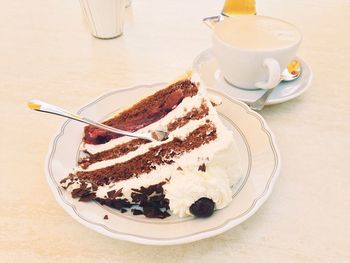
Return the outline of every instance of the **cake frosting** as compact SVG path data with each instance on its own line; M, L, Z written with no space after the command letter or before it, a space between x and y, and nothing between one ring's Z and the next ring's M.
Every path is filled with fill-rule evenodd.
M194 204L201 199L210 200L215 210L225 208L232 200L232 196L242 177L238 150L232 132L224 126L206 93L206 88L200 85L193 76L191 80L181 80L177 85L182 88L175 88L170 85L163 89L171 91L166 98L175 98L176 103L164 115L143 127L135 129L139 132L157 130L167 131L169 135L167 140L153 142L127 137L113 137L99 144L84 141L81 148L87 155L61 183L62 187L72 193L73 197L79 198L83 201L96 200L102 204L111 206L124 212L127 208L131 208L134 214L142 213L146 216L163 218L172 214L181 217L194 215ZM186 85L191 85L191 89L196 90L180 100L176 98L183 90L187 89ZM120 111L105 121L105 123L123 115L132 112L134 106L129 107L130 112ZM147 97L148 101L142 100L137 105L141 108L142 102L147 103L157 98L157 94ZM217 105L220 98L215 98Z

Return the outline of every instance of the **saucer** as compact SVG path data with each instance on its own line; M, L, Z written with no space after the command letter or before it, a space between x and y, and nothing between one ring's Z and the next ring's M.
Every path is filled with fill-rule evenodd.
M198 73L201 79L206 86L223 92L233 98L247 103L251 103L257 100L265 91L260 89L254 90L249 90L241 89L230 84L225 80L212 53L212 49L207 49L199 54L195 59L193 63L193 72ZM277 86L268 99L266 105L278 104L292 99L300 95L307 90L310 85L313 75L310 67L302 58L298 57L296 58L301 62L302 68L302 74L298 79L288 82L282 82Z

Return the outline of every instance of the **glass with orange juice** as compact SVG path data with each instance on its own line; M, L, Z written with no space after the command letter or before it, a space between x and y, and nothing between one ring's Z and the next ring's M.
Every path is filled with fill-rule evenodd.
M240 15L245 14L249 14L253 15L256 14L255 0L226 0L222 11L222 15L227 16Z

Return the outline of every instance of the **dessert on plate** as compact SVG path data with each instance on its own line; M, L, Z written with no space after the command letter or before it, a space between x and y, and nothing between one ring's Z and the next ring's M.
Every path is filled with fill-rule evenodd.
M81 201L89 201L93 200L124 212L129 210L135 215L142 214L147 217L154 218L165 218L171 215L176 215L180 217L190 216L209 217L215 210L224 208L231 202L233 194L238 185L241 178L241 171L239 157L232 131L228 130L221 121L216 110L207 95L204 87L190 75L175 82L140 100L133 105L118 111L102 123L107 125L129 131L144 131L163 130L168 132L168 138L163 141L151 141L123 136L91 126L85 126L83 141L81 148L84 155L70 174L61 181L61 186Z

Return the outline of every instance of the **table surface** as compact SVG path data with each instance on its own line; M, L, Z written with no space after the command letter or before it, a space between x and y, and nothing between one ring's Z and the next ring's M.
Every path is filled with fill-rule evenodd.
M221 235L189 244L165 247L146 246L115 240L92 231L75 221L56 203L46 181L43 169L49 142L63 119L30 111L25 107L28 99L39 98L75 111L102 93L118 88L171 80L189 67L198 53L211 46L211 31L202 24L201 18L219 13L224 1L195 0L191 1L135 0L127 11L125 32L122 37L111 40L99 40L92 37L86 29L78 1L66 0L37 0L27 1L2 1L0 12L0 77L1 149L0 162L2 169L0 180L0 262L246 262L350 262L350 179L348 166L350 158L350 77L349 69L350 53L350 2L343 0L273 0L257 1L258 14L278 17L296 24L303 31L304 39L299 54L313 67L314 79L309 90L301 96L283 104L266 107L261 113L275 134L282 158L281 174L270 197L257 213L244 223Z

